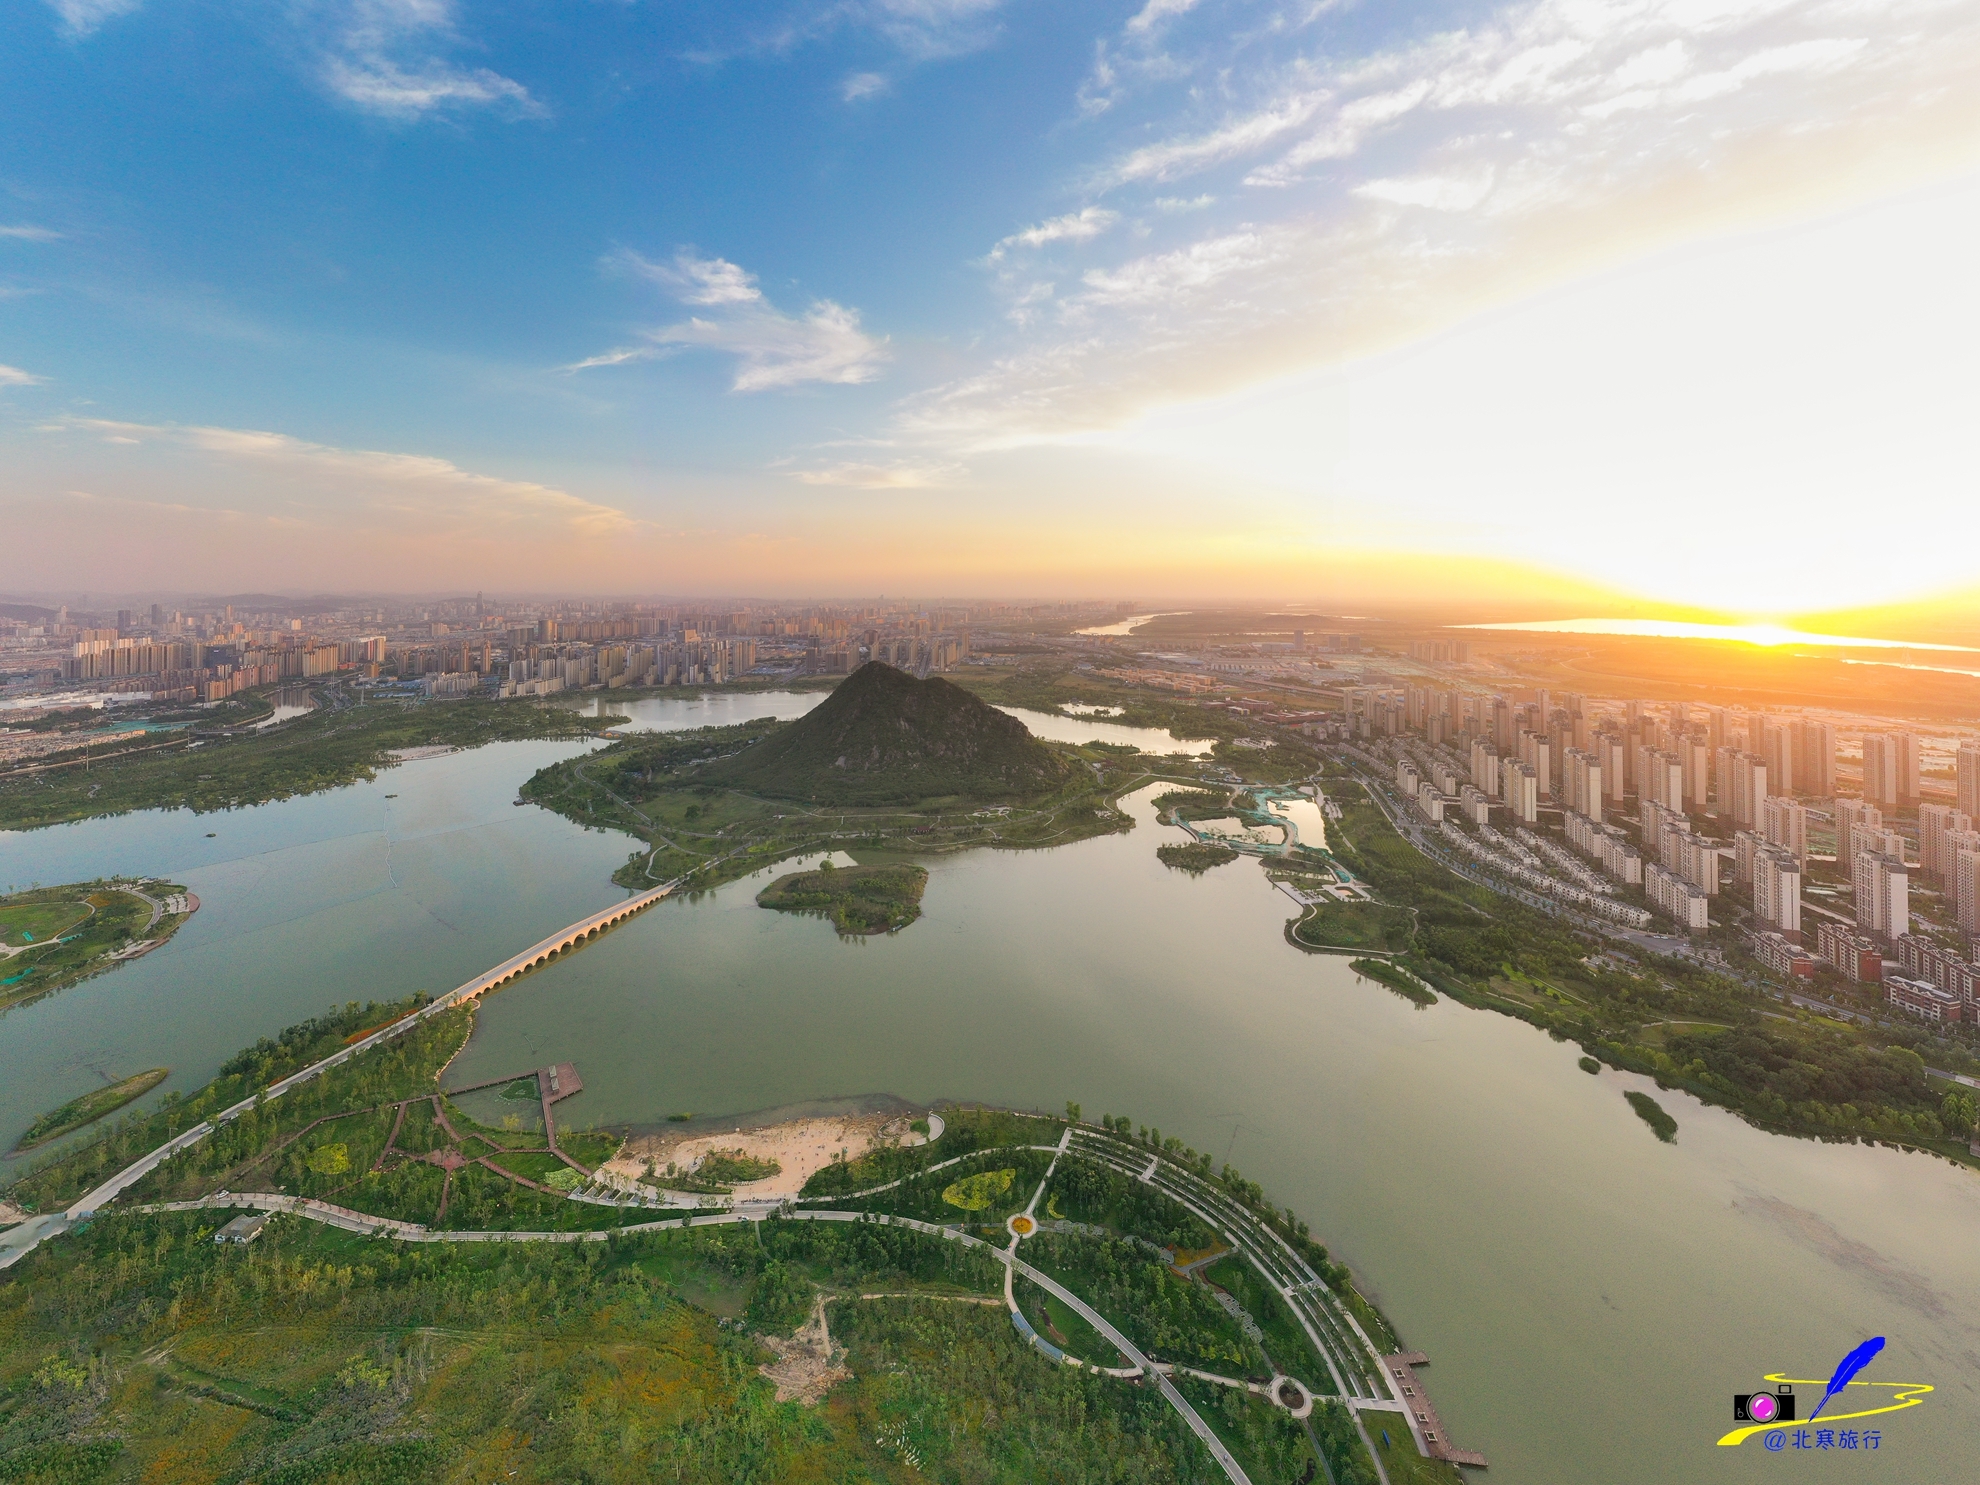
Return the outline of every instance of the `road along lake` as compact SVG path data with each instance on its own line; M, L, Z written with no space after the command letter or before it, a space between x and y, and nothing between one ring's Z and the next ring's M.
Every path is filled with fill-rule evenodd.
M655 1124L677 1109L709 1115L879 1094L1121 1113L1231 1161L1308 1219L1431 1364L1426 1375L1455 1438L1488 1454L1497 1481L1747 1481L1788 1467L1815 1477L1927 1482L1965 1477L1980 1428L1980 1180L1928 1156L1771 1137L1673 1092L1657 1094L1680 1124L1676 1145L1661 1145L1622 1099L1648 1080L1578 1071L1575 1051L1518 1022L1445 1002L1420 1010L1331 957L1300 953L1282 938L1290 905L1249 861L1196 878L1161 866L1154 847L1182 833L1154 822L1151 787L1124 801L1138 828L1042 852L978 851L931 859L922 919L897 935L842 942L825 922L756 907L767 874L662 906L489 999L450 1082L568 1059L581 1069L586 1090L559 1110L575 1124ZM0 880L57 882L110 874L164 874L199 893L203 909L171 944L138 962L0 1019L0 1140L109 1075L170 1064L173 1088L197 1087L236 1048L337 1001L442 991L620 894L607 881L631 843L510 802L532 770L589 744L513 743L410 763L350 789L223 814L152 813L0 836ZM1937 1386L1921 1408L1885 1418L1876 1459L1810 1451L1789 1463L1712 1442L1731 1425L1730 1398L1775 1370L1812 1378L1867 1335L1890 1337L1878 1374Z

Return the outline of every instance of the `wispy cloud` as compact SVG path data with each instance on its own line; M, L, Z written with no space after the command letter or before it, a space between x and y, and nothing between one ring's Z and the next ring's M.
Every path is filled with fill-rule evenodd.
M1105 208L1087 207L1077 212L1055 217L1001 239L988 254L989 262L998 262L1014 249L1042 247L1057 242L1087 242L1103 234L1119 221L1119 213Z
M906 460L884 463L850 461L795 472L794 477L808 485L879 489L924 489L952 484L966 472L961 465L951 463Z
M629 532L639 524L625 512L543 484L478 474L437 457L334 447L274 432L206 426L152 425L93 419L67 419L55 427L95 435L103 441L122 445L159 443L254 466L268 475L286 475L303 481L304 505L320 506L319 490L327 487L341 498L384 515L452 528L543 528L581 537L608 537Z
M847 76L840 85L840 94L842 101L850 103L885 93L889 90L889 81L884 75L873 72L859 72Z
M40 242L59 240L64 234L36 225L20 224L14 225L0 226L0 238Z
M48 0L48 4L62 22L61 28L69 37L80 38L89 36L108 21L138 9L143 0Z
M460 43L454 0L344 0L340 15L329 25L323 45L322 79L332 92L361 109L396 119L413 120L444 109L496 107L518 116L540 116L548 112L521 84L486 68L461 67L443 54Z
M906 54L916 58L933 59L975 51L991 43L997 33L994 17L1003 0L867 0L844 7L843 14L879 32Z
M12 387L36 385L44 382L46 378L33 374L19 368L0 363L0 387Z
M1740 220L1766 224L1783 208L1893 188L1979 156L1980 100L1966 83L1980 66L1980 16L1968 0L1524 0L1444 34L1402 28L1405 40L1359 53L1311 29L1327 5L1286 8L1270 26L1211 35L1208 12L1155 0L1100 51L1120 101L1127 58L1156 56L1187 80L1119 123L1086 180L1133 221L1134 233L1084 239L1091 258L1074 285L1025 282L1003 264L997 286L1016 331L980 368L905 402L896 436L954 450L1080 437L1163 403L1219 394L1251 381L1371 354L1545 282ZM1145 41L1186 23L1197 54L1179 59ZM1860 163L1872 158L1921 161L1908 181ZM1155 190L1185 179L1211 187L1189 195ZM1008 258L1027 239L1016 233L995 251Z
M670 347L699 347L733 355L738 361L733 390L755 392L815 382L846 385L874 381L889 356L886 340L873 338L862 329L858 312L827 299L815 300L802 315L789 315L773 306L762 293L753 274L722 258L701 258L684 248L669 262L655 262L628 250L612 256L607 263L658 285L683 304L709 311L682 322L643 332L651 346L618 349L574 363L567 371L615 365L649 358Z

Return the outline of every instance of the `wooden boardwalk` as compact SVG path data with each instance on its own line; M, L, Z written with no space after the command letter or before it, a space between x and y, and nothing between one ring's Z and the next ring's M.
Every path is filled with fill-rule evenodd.
M1431 1456L1456 1464L1480 1468L1488 1467L1483 1453L1458 1449L1451 1442L1416 1372L1416 1368L1429 1364L1425 1353L1411 1351L1382 1356L1381 1362Z

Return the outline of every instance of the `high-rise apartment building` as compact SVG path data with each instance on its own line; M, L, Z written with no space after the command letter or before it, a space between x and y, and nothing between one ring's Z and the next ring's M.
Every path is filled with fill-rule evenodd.
M1604 799L1601 763L1593 754L1583 749L1571 747L1563 755L1563 788L1562 801L1565 808L1587 817L1598 824L1602 820Z
M1760 823L1762 836L1769 844L1786 849L1805 867L1808 859L1808 808L1795 800L1771 795L1762 803Z
M1812 720L1798 720L1789 725L1792 743L1794 791L1807 797L1826 798L1834 796L1836 777L1836 734L1833 724Z
M1726 749L1719 754L1720 772L1719 806L1721 813L1729 812L1736 825L1750 829L1757 827L1762 804L1769 794L1769 779L1765 761L1749 751Z
M1950 881L1952 870L1952 841L1957 835L1974 830L1973 818L1945 804L1931 803L1919 807L1920 838L1919 843L1919 862L1922 870L1938 884L1945 885Z
M1807 791L1797 776L1793 735L1789 727L1775 718L1762 719L1762 731L1758 745L1752 749L1767 766L1770 794L1787 794Z
M1881 810L1864 800L1844 798L1835 801L1833 815L1835 821L1836 853L1839 864L1852 862L1857 854L1856 833L1859 829L1882 832L1883 818Z
M1959 811L1980 821L1980 744L1967 743L1961 745L1957 751L1954 807Z
M1538 778L1533 766L1512 756L1502 760L1500 793L1510 813L1521 822L1531 824L1538 822Z
M1971 939L1980 938L1980 835L1976 835L1970 842L1954 843L1951 888L1954 912L1960 931Z
M1910 930L1908 899L1909 869L1902 859L1887 854L1863 851L1855 857L1852 873L1857 927L1861 930L1883 939L1894 939Z
M1753 864L1753 904L1755 915L1767 926L1786 935L1799 936L1801 929L1801 864L1789 851L1777 846L1765 846L1760 849Z
M1863 741L1864 798L1882 808L1891 809L1914 806L1919 800L1922 765L1922 740L1912 733L1866 734Z

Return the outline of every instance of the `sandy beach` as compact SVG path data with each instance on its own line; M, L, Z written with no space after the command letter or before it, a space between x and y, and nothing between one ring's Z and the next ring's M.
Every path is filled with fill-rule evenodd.
M630 1183L642 1176L650 1162L656 1172L655 1183L664 1186L667 1165L692 1172L707 1155L717 1151L739 1151L754 1159L775 1161L781 1168L777 1175L733 1187L736 1200L796 1196L810 1176L836 1158L855 1159L878 1145L921 1145L926 1137L910 1128L915 1114L857 1114L804 1118L758 1128L687 1132L664 1131L634 1136L602 1170L608 1175Z

